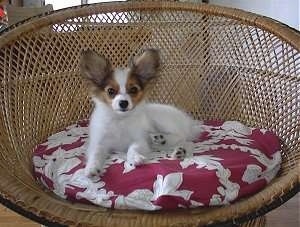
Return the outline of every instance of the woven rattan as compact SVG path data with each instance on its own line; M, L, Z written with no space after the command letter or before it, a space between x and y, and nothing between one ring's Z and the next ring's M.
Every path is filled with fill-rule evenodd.
M300 37L299 32L268 18L238 10L208 5L167 2L129 2L127 3L109 3L85 6L58 11L42 17L36 17L3 32L0 38L0 186L1 202L23 214L40 221L47 220L65 225L80 226L137 226L196 226L209 225L229 226L247 221L243 226L263 226L265 221L264 217L252 220L281 204L296 193L299 189L300 125ZM263 190L255 195L229 206L166 212L121 211L80 204L73 204L58 198L51 193L47 192L33 179L31 155L34 146L55 132L81 119L89 116L92 106L79 73L78 62L81 50L90 48L102 53L117 66L125 66L131 57L148 47L160 48L162 63L159 80L153 82L153 88L149 94L149 100L164 103L172 103L192 114L198 119L211 119L238 120L250 126L271 129L279 135L282 141L282 152L283 162L280 175Z

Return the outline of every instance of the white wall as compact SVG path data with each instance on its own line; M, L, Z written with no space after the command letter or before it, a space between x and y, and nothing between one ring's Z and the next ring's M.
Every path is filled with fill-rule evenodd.
M230 7L243 9L252 12L270 17L280 21L290 26L300 30L300 0L210 0L209 3L221 5Z

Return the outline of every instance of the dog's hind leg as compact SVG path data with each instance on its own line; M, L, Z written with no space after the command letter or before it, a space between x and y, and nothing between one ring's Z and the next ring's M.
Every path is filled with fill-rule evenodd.
M157 151L168 151L172 150L173 151L170 155L172 159L183 159L187 156L188 156L192 153L194 149L194 145L193 142L189 142L181 135L173 134L153 133L149 135L152 141L152 148Z
M173 151L170 156L171 156L172 159L177 159L182 160L187 157L192 155L193 153L194 147L194 143L192 142L188 142L186 141L182 143L175 147Z

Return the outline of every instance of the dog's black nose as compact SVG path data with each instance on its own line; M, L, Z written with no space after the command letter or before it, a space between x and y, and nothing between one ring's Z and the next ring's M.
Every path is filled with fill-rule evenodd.
M119 105L122 109L126 109L127 108L129 103L128 102L127 100L121 100L120 102L119 100Z

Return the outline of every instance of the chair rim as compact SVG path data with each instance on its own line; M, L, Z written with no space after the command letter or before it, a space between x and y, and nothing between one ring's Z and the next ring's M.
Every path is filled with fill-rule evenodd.
M25 20L9 27L0 33L0 48L12 41L22 34L29 32L68 18L72 15L80 16L86 14L87 10L94 11L98 13L107 12L114 10L128 10L136 8L153 9L162 9L183 10L200 12L205 13L210 15L221 16L241 21L243 23L257 27L272 33L292 46L300 52L300 32L282 23L270 18L238 9L205 4L170 2L111 2L109 3L98 3L89 5L77 6L41 14ZM218 221L208 226L229 226L242 223L256 218L267 213L269 211L280 206L299 192L300 184L299 173L296 168L290 170L288 175L286 175L279 178L284 178L278 184L283 181L291 186L284 191L277 192L277 199L261 205L259 209L236 217L232 214L232 220ZM33 212L27 210L25 204L18 204L17 200L7 193L0 191L0 202L11 209L22 215L40 223L50 226L65 226L65 221L48 218L44 215ZM0 172L1 178L3 176ZM234 204L229 206L236 206ZM49 221L51 219L56 221ZM269 189L271 186L267 186ZM291 173L292 170L295 172Z
M141 7L147 10L172 9L171 10L197 11L216 16L224 16L231 19L238 20L245 24L254 26L266 30L282 39L296 49L300 51L300 31L272 18L240 9L204 3L180 2L157 1L141 2L106 2L82 5L75 6L47 12L28 18L13 25L9 26L0 32L1 37L0 42L0 48L8 42L16 38L23 33L32 31L38 28L55 23L68 18L70 15L69 11L72 11L73 15L81 16L85 15L86 10L97 13L103 13L114 10L116 11L128 10Z

